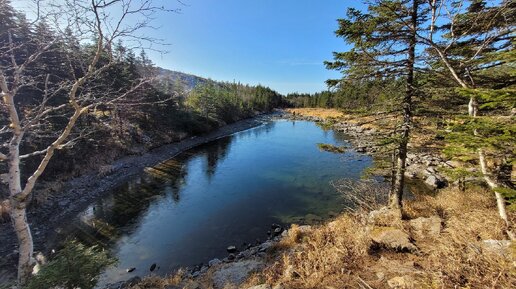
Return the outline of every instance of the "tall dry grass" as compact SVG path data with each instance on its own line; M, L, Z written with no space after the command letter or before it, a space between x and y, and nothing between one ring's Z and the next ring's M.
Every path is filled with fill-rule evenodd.
M391 288L400 280L405 288L516 288L514 245L505 253L495 250L488 250L483 241L492 239L497 240L504 239L504 224L497 216L496 205L489 192L477 188L464 193L454 189L448 189L434 197L426 196L405 202L405 219L412 219L423 217L438 216L442 218L443 228L439 236L418 241L414 243L422 250L417 254L372 250L369 234L371 227L364 224L363 212L359 214L346 213L328 224L318 227L307 233L299 232L296 226L289 230L289 235L278 245L282 248L277 251L275 259L259 278L255 276L255 280L265 280L270 285L281 284L286 288L299 289L332 288ZM406 227L409 220L404 220Z
M439 216L442 221L442 229L439 235L411 239L419 249L416 253L390 251L372 246L370 232L377 226L367 222L367 210L373 207L362 206L359 213L345 213L329 223L309 229L295 225L290 228L287 235L269 251L267 267L262 271L252 275L247 282L237 288L246 288L260 284L280 285L285 289L403 288L424 289L459 288L469 289L478 288L516 288L515 261L516 247L512 245L501 250L487 247L484 240L504 240L504 224L497 216L496 205L489 192L481 189L473 189L464 193L454 189L448 189L435 196L422 196L404 203L405 211L401 226L396 228L410 234L410 219L424 217ZM151 277L132 289L163 288L181 283L181 275L163 279ZM196 281L203 288L211 288L209 274ZM374 192L369 191L367 198L376 198Z

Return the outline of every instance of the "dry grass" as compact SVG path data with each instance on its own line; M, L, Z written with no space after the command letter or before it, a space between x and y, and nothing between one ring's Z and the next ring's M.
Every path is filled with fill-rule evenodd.
M331 118L347 123L357 124L366 129L375 129L387 133L394 131L397 126L401 123L400 115L393 113L364 114L350 113L345 113L335 109L313 108L296 108L294 109L287 109L288 112L303 116L318 117L325 120ZM419 128L412 131L410 147L413 149L440 150L444 146L443 142L436 140L437 130L436 123L440 121L439 119L426 116L424 117L413 117L414 127Z
M288 112L297 115L305 116L316 117L324 119L333 118L339 118L344 116L344 113L340 111L335 109L313 108L297 108L293 109L287 109Z
M269 285L281 284L286 288L307 289L315 288L385 288L389 288L388 281L407 280L406 288L516 288L516 278L514 271L514 254L509 256L485 250L482 244L485 239L504 239L504 226L497 216L495 204L489 193L480 189L463 193L456 190L449 189L434 197L423 197L405 204L407 218L428 217L436 214L443 218L444 228L437 238L419 241L415 244L422 250L419 254L401 253L371 250L369 233L372 228L365 225L362 217L346 213L330 223L317 228L308 233L299 232L298 227L293 226L288 235L280 244L274 260L263 273L253 276L253 284L265 280Z
M272 285L280 284L286 289L387 288L427 288L431 289L444 288L516 288L515 265L514 261L516 249L514 244L505 251L489 250L484 244L484 240L504 238L504 226L497 216L495 203L489 192L479 189L463 192L449 188L434 197L428 196L405 202L405 218L412 219L422 217L441 216L443 228L439 235L426 238L418 238L414 243L420 250L416 253L403 253L374 247L369 234L380 226L366 223L365 212L343 214L330 223L309 229L295 225L290 228L287 235L270 251L267 267L263 271L253 274L240 288L248 288L255 285L266 283ZM166 288L171 285L188 284L189 280L184 280L181 273L168 278L150 277L130 289ZM206 275L194 282L199 287L183 287L187 288L212 288L210 269ZM403 220L405 227L410 225L408 220ZM412 232L406 228L405 232Z
M276 261L263 272L264 279L271 284L281 283L291 288L326 288L323 286L344 286L349 280L346 276L364 266L364 262L370 242L357 219L350 215L345 215L326 225L306 233L299 232L298 227L293 226L286 238L282 240L278 246L284 248Z

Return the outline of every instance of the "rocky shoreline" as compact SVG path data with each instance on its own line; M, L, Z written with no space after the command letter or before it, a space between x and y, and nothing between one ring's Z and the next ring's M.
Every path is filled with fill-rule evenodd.
M187 268L182 271L182 281L176 286L167 286L166 289L178 289L182 288L195 289L204 288L201 284L203 278L209 277L214 289L223 289L226 283L239 286L254 272L258 272L266 267L268 258L270 258L271 249L289 234L288 230L272 224L270 237L263 243L254 246L250 245L240 251L234 246L228 246L228 255L222 259L215 258L206 264L202 264L192 268ZM383 153L377 140L387 136L387 133L377 129L364 127L360 123L346 122L337 122L330 125L332 129L344 133L349 136L349 141L355 151L378 157ZM436 171L436 167L453 166L440 157L429 153L422 153L416 154L412 153L408 155L407 177L422 180L430 187L437 189L447 185L448 181ZM288 113L275 116L279 119L300 120L318 122L324 125L326 121L318 117L297 115ZM130 280L109 285L103 289L119 289L130 288L141 281L141 277L135 277ZM281 284L274 287L264 284L247 288L248 289L282 289ZM301 232L309 232L313 228L308 225L297 227ZM405 234L401 234L405 246L411 245L405 238ZM434 226L440 226L440 220L432 220ZM385 240L376 240L381 243ZM376 213L372 212L373 218ZM383 216L385 212L380 212Z
M139 155L130 155L115 161L109 168L101 173L96 172L88 174L69 180L64 186L62 193L52 197L44 204L28 212L28 219L31 225L36 251L48 250L45 245L55 234L55 230L66 220L73 217L83 210L92 202L133 177L142 173L145 167L154 166L161 162L169 159L186 150L231 134L259 126L270 120L275 114L266 114L249 119L245 119L225 126L205 135L194 137L175 143L168 144ZM16 269L15 265L17 256L15 235L9 222L0 223L0 257L0 272L3 278L13 277Z
M325 120L317 117L296 115L281 112L273 115L267 115L241 121L221 128L207 135L188 139L180 142L163 146L141 155L125 157L113 163L107 173L99 174L91 174L70 180L65 187L64 193L57 196L38 210L29 213L37 250L43 250L51 235L55 235L54 231L62 221L74 216L85 208L93 201L129 179L141 173L145 167L153 166L195 146L244 130L258 126L272 119L304 120L325 123ZM250 272L263 268L267 256L266 251L281 240L281 236L285 236L287 231L280 227L272 227L270 237L266 242L253 246L249 246L240 251L227 248L229 255L221 260L215 258L206 264L186 269L184 273L188 280L194 280L210 271L218 272L221 282L229 277L234 284L244 280ZM349 136L349 141L355 151L375 156L381 156L382 152L377 140L387 136L386 132L372 128L364 127L359 123L349 122L330 123L332 129L343 132ZM449 184L447 180L437 172L436 167L453 165L441 158L430 154L409 154L408 158L407 177L422 179L431 187L440 188L444 184ZM0 242L4 244L0 250L0 256L5 256L0 264L0 269L4 269L10 264L14 264L17 254L15 250L14 235L9 224L0 224ZM127 288L131 285L141 280L138 276L127 281L110 285L105 288L114 289ZM302 226L303 229L309 230L311 226ZM11 272L14 267L12 266L5 272Z
M246 246L240 250L235 246L228 246L227 250L228 254L224 259L215 258L206 263L190 268L185 268L181 270L182 281L177 286L167 286L166 289L198 289L203 288L198 284L199 279L209 275L214 289L223 289L226 284L239 285L246 281L249 275L260 270L264 269L267 263L267 259L273 247L289 235L289 230L282 227L272 223L269 238L264 242L254 246L250 245ZM126 289L142 281L141 277L137 276L125 281L117 282L103 287L103 289ZM311 231L312 227L308 225L296 227L297 231L305 233ZM272 289L280 289L283 287L275 287Z
M454 163L446 160L439 155L431 152L412 152L407 155L407 165L405 175L408 179L422 180L430 189L441 189L454 182L438 171L441 169L447 169L457 167ZM391 132L382 131L371 127L366 127L360 123L337 121L339 122L329 124L331 128L337 131L342 132L349 136L349 141L356 152L363 153L373 156L380 157L386 157L378 140L390 137ZM324 124L328 122L324 119L318 117L288 114L287 118L294 120L304 120L318 122Z

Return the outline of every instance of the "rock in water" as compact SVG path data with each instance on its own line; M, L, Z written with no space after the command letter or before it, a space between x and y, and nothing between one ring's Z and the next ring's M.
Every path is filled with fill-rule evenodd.
M236 246L228 246L227 249L228 253L235 253L237 250Z
M150 269L149 269L151 272L155 270L157 265L158 264L154 263L150 266Z
M131 267L131 268L126 269L126 272L130 273L136 270L136 268L135 267Z

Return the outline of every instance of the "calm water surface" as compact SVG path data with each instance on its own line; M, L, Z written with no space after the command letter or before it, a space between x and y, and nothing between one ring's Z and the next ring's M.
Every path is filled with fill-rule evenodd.
M204 263L216 257L225 257L227 245L235 245L241 249L246 244L265 240L272 223L282 224L319 222L341 212L345 205L344 201L331 185L330 181L343 178L358 179L364 170L372 164L371 158L350 150L343 154L335 154L318 150L317 143L324 143L348 146L343 134L329 130L325 131L312 122L279 120L226 137L189 150L155 168L147 168L144 174L119 188L109 195L93 204L79 216L68 231L84 242L105 244L119 260L117 265L107 269L100 280L102 284L114 282L148 274L150 264L158 263L157 274L166 274L179 267L192 266ZM126 273L126 268L136 267L133 273Z

